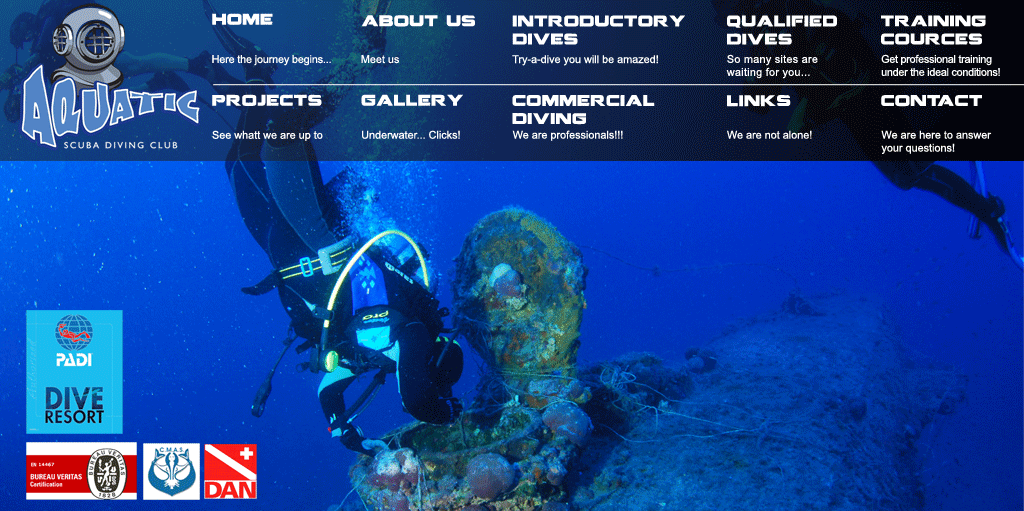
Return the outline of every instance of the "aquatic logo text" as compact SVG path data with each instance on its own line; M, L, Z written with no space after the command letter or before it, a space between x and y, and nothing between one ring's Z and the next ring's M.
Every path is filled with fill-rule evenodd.
M113 65L125 45L125 29L111 9L95 4L86 4L68 13L52 35L53 51L67 62L48 77L53 86L52 101L47 91L42 64L23 83L22 131L30 138L44 145L56 147L56 138L69 134L78 134L80 126L90 133L155 111L157 102L162 101L164 111L175 111L198 124L197 91L191 91L179 96L175 93L158 93L115 90L112 102L108 93L110 89L116 89L124 80L124 74ZM139 100L137 110L130 100ZM79 93L81 97L82 108L78 108Z
M80 127L89 133L95 133L109 125L113 126L136 117L153 113L160 102L164 111L177 112L194 123L199 124L199 110L195 103L198 97L197 91L193 90L179 96L175 93L157 93L130 91L125 89L114 90L112 101L109 94L110 85L97 81L92 89L81 90L81 108L78 108L78 96L76 82L70 77L57 82L53 88L52 101L48 93L43 76L43 67L39 66L23 84L22 132L30 138L44 145L56 147L56 138L70 134L77 135ZM132 100L138 100L138 108L133 104Z

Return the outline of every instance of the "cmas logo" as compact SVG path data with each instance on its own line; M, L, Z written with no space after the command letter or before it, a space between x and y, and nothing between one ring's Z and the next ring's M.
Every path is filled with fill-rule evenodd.
M151 487L172 497L193 487L198 475L190 458L189 448L176 446L174 447L158 447L154 449L154 457L148 472L148 483Z
M47 91L42 64L23 83L22 133L42 144L56 148L56 138L69 134L78 134L81 126L89 134L134 118L155 112L157 103L162 102L164 111L176 111L198 125L197 91L190 91L178 97L176 93L158 93L115 90L111 101L109 91L122 84L125 75L113 65L125 45L125 30L114 13L108 8L95 4L87 4L70 12L52 34L53 50L67 62L49 76L49 81L53 84L52 101ZM137 111L131 100L138 100ZM81 96L81 109L77 106Z
M119 450L108 448L96 450L90 458L86 475L91 493L98 499L117 499L124 491L128 474L125 461Z

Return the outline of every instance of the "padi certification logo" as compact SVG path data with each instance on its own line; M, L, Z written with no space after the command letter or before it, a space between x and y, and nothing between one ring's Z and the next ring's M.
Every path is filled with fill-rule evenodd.
M112 448L104 448L95 451L90 458L86 475L91 493L99 499L117 499L124 491L128 475L126 464L124 459L120 452Z
M26 367L27 413L26 424L28 433L65 434L69 433L100 434L118 434L122 432L123 407L122 396L122 361L123 347L122 330L123 320L121 311L27 311Z
M88 346L92 339L94 333L92 324L85 316L74 314L63 316L58 322L55 331L55 338L59 345L69 352L80 352ZM92 366L92 353L69 353L57 352L56 357L57 366L71 367Z
M198 466L200 454L199 444L152 444L146 443L144 447L144 467L148 467L145 485L144 500L200 500L200 485L196 484L198 476Z
M53 51L65 58L66 64L50 74L49 81L54 84L51 100L45 83L43 65L38 66L23 83L22 133L41 144L56 147L56 138L71 134L78 134L81 126L87 133L94 133L102 129L155 111L155 105L162 101L164 111L176 111L195 123L199 123L199 109L195 106L197 91L190 91L178 97L176 93L158 93L115 90L111 101L108 91L121 85L125 77L113 64L125 46L125 29L111 9L89 3L68 14L52 34ZM123 148L126 142L105 142L106 149ZM79 144L84 148L101 147L97 141ZM138 100L137 110L131 100ZM81 109L77 106L81 96Z

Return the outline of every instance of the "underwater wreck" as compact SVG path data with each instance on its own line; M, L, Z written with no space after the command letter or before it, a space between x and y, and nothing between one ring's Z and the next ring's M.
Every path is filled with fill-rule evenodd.
M510 208L487 215L469 232L458 260L453 288L457 327L490 368L477 386L475 398L456 425L411 424L384 436L390 447L373 457L361 456L348 473L360 503L353 499L331 509L417 510L470 510L671 509L703 510L736 509L920 509L924 503L916 441L936 415L951 413L965 397L965 377L952 369L930 366L905 349L882 308L872 300L835 295L806 299L792 292L779 311L732 325L715 339L686 351L685 360L667 362L651 353L634 353L586 367L576 366L586 273L579 250L548 223L530 212Z

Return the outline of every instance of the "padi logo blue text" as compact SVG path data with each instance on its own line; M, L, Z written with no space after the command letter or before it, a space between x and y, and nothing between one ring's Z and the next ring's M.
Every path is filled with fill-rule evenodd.
M66 78L54 84L51 101L44 79L43 67L39 66L23 84L22 132L35 141L37 136L40 144L56 147L56 138L69 134L78 134L80 127L89 133L95 133L108 125L112 126L136 117L153 113L161 103L165 112L177 112L194 123L199 124L199 109L195 106L197 91L190 91L179 96L175 93L161 93L139 92L122 89L115 90L111 101L108 84L95 81L94 88L81 90L81 108L78 108L78 94L75 81L71 78ZM132 100L138 100L137 109Z

